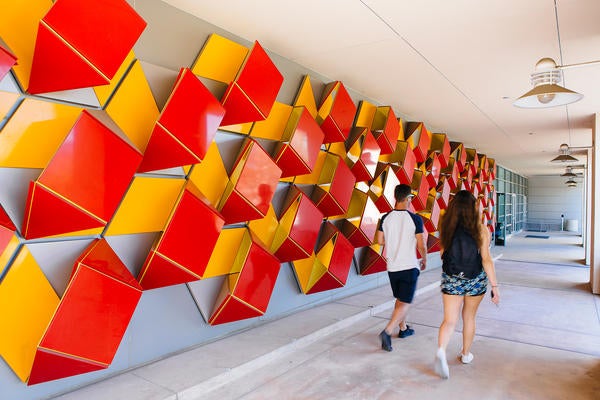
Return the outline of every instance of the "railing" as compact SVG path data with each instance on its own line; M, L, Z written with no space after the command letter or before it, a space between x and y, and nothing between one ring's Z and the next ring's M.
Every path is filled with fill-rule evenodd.
M561 231L563 228L562 223L563 223L561 219L528 219L525 223L525 230L528 231L544 232L549 231Z

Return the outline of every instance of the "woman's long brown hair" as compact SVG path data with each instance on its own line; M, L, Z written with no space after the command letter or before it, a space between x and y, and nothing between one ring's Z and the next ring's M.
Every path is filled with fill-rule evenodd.
M457 226L460 225L475 239L478 249L481 245L482 241L479 224L479 216L476 207L476 200L473 194L465 190L461 190L455 194L453 199L450 203L446 212L441 222L440 231L440 238L442 249L449 249Z

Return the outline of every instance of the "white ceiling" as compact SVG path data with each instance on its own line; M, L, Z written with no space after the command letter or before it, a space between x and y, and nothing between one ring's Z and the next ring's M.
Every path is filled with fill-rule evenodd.
M348 87L417 121L423 121L435 132L447 133L451 140L462 142L495 159L500 164L526 176L557 174L564 172L564 164L549 163L557 154L561 142L576 148L590 146L593 114L600 111L600 64L563 70L564 80L561 85L583 94L584 99L574 104L546 109L519 109L511 103L531 88L529 77L539 59L550 56L560 65L600 60L600 0L309 0L297 1L275 0L163 0L168 3L250 41L258 40L265 48L334 80L341 80ZM584 163L585 158L573 153ZM555 2L557 6L558 26L555 11Z

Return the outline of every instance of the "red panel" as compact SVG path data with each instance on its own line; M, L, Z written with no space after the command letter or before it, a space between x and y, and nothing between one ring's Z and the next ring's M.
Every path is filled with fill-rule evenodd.
M311 198L326 217L343 214L347 211L355 184L355 178L351 171L344 162L342 162L339 156L330 154L328 157L334 157L335 172L330 182L325 182L321 183L324 187L317 186L313 192Z
M428 155L428 151L432 140L432 136L425 126L422 122L409 122L407 129L407 139L410 137L414 146L413 150L415 154L416 160L419 164L425 161Z
M235 81L231 84L224 96L222 102L227 112L221 125L231 125L262 120L266 119L277 97L280 88L283 82L283 77L259 43L255 42L253 47L246 59L244 64Z
M393 161L398 163L398 166L392 166L398 179L401 183L410 185L412 181L415 169L417 165L416 158L413 151L410 147L407 142L399 141L397 144L396 152L398 152L399 157Z
M233 178L234 189L225 201L220 210L227 224L265 217L281 175L281 170L259 144L248 138L243 147L234 166Z
M368 275L377 273L382 272L387 270L387 265L385 257L378 253L370 247L365 247L365 251L361 260L360 267L360 275Z
M441 209L445 209L448 207L450 196L451 189L450 185L448 181L449 180L444 177L443 176L438 185L436 190L440 194L437 201Z
M209 320L209 325L216 325L252 318L261 316L263 313L251 307L248 307L247 303L238 299L229 293L213 313Z
M144 290L148 290L158 288L190 282L198 280L198 276L194 276L188 271L181 268L169 260L152 250L149 254L138 276L140 284Z
M143 159L138 168L138 172L145 172L159 170L169 168L195 164L201 162L201 159L196 155L190 152L180 144L180 142L160 125L155 124L152 134L145 151Z
M131 274L125 265L110 246L106 240L94 240L83 253L76 261L76 262L110 276L138 290L142 289L138 282ZM75 273L76 269L72 271Z
M11 68L16 64L17 58L11 53L6 49L0 45L0 79L1 81Z
M1 226L13 231L16 231L16 228L14 224L2 206L1 204L0 207L0 226Z
M416 196L412 198L411 205L414 207L415 211L420 211L426 208L428 196L429 188L427 180L423 175L423 173L419 171L420 172L416 173L412 183L412 189L417 191Z
M431 153L426 162L426 167L427 173L426 177L430 188L437 186L439 179L441 171L441 167L439 159L436 153Z
M157 245L152 251L160 254L150 254L140 272L140 282L145 289L153 288L193 281L203 276L207 265L224 223L223 217L205 199L201 198L199 193L195 194L187 188L182 195L168 224ZM183 269L183 273L179 271L173 271L173 267ZM160 281L160 277L166 277L163 285ZM166 268L163 273L159 270Z
M274 158L277 164L282 170L282 177L286 177L307 174L311 172L317 160L320 148L324 138L324 133L306 108L302 106L302 113L296 122L291 117L286 129L293 129L288 143L280 143L276 149ZM289 124L295 124L294 128Z
M320 228L324 215L304 193L294 186L291 190L282 214L282 218L289 210L292 205L298 203L295 217L290 231L288 240L274 253L281 262L285 262L308 257L312 252L317 241Z
M142 158L140 153L87 112L84 111L46 168L40 176L39 181L103 220L109 221L121 201Z
M220 124L225 114L225 110L220 103L193 73L189 68L182 68L172 93L159 119L160 123L189 149L201 159L205 156Z
M436 200L429 202L431 206L431 210L427 210L432 214L427 218L423 218L427 231L434 232L438 230L438 226L440 215L440 207Z
M395 187L400 183L396 175L393 171L390 166L386 166L382 171L379 176L382 182L381 183L383 187L383 193L377 197L370 190L369 195L374 202L376 206L381 213L389 212L394 208L395 204L395 194L394 196Z
M15 232L3 226L0 226L0 254L2 254L8 244L14 235Z
M342 285L345 285L354 253L354 248L350 242L337 229L333 224L327 222L324 226L322 236L320 240L320 245L316 253L329 241L334 242L334 249L328 266L328 270Z
M312 294L330 290L339 288L345 286L338 281L330 272L326 272L305 294Z
M108 84L109 80L104 77L72 50L65 42L61 40L45 26L40 23L37 36L28 90L32 94L67 90Z
M111 363L139 300L141 296L141 291L122 282L111 278L82 264L79 264L53 318L48 327L40 343L40 347L107 365Z
M454 158L450 158L447 168L442 171L446 178L451 189L452 190L456 189L458 183L459 177L459 173L458 164Z
M345 88L342 82L336 81L328 84L324 90L323 101L329 96L333 96L333 104L329 114L324 119L321 126L325 134L324 143L328 143L344 141L348 136L354 120L357 108Z
M30 185L22 232L25 239L31 239L102 227L106 224L94 218L88 214L52 193L42 186L35 182L31 182Z
M82 1L78 0L57 0L42 20L52 28L84 56L105 75L111 80L146 26L145 22L125 0Z
M357 182L371 181L374 177L376 171L378 159L381 151L375 138L369 130L365 130L364 133L353 138L355 142L361 142L361 151L359 159L351 165L351 169L355 177ZM355 143L347 143L347 148L349 148ZM347 162L353 163L352 162L349 157L346 157Z
M382 155L388 154L392 154L395 150L400 133L400 126L398 121L392 109L389 108L385 125L383 131L375 131L374 135L379 145Z
M458 168L458 173L462 173L463 170L467 161L467 153L462 143L458 142L451 142L451 154L454 154L454 158Z
M440 162L441 168L445 168L448 166L448 162L450 157L451 149L450 142L445 134L437 133L432 133L432 140L431 149L435 151L438 155L439 160Z
M43 349L38 348L27 384L29 386L41 383L99 370L107 368L107 365L92 363L66 356L62 354L56 354Z
M438 252L441 250L440 239L428 233L427 238L427 252L429 253Z

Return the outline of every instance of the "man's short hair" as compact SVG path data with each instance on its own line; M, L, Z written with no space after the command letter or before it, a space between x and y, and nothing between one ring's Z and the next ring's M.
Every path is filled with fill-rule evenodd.
M395 187L395 191L394 193L396 201L399 202L404 201L407 197L411 196L412 198L412 193L411 188L409 185L405 184L400 184Z

